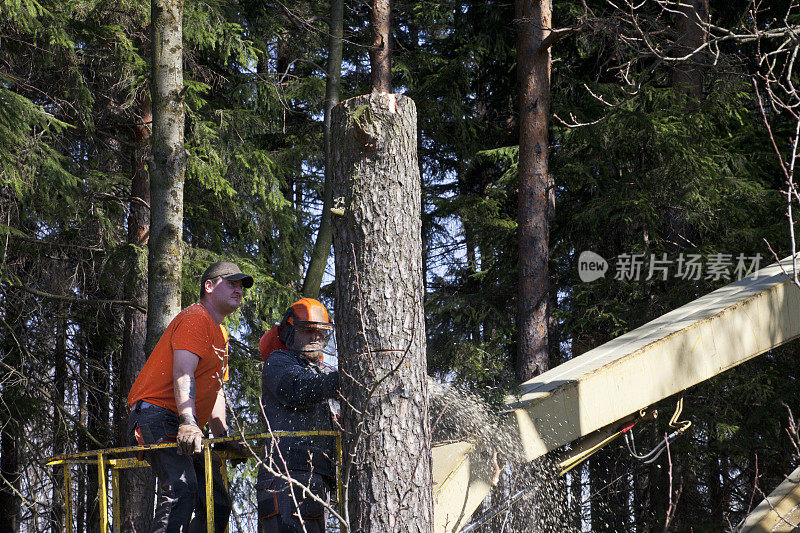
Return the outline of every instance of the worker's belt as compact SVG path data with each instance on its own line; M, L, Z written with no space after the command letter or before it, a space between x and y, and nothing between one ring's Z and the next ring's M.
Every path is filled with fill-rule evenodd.
M133 412L138 413L143 409L151 408L154 407L158 407L155 405L150 403L143 400L138 400L134 405L132 409Z

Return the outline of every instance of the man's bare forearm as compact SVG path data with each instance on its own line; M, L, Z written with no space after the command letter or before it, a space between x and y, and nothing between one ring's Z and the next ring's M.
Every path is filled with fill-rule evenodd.
M226 411L226 404L223 389L220 389L217 396L211 415L209 422L210 429L215 437L223 436L227 434Z
M195 400L196 402L196 386L194 374L200 358L195 354L186 350L175 350L173 354L173 383L174 395L179 419L181 424L192 424L197 425Z
M195 401L196 399L196 387L194 375L181 375L174 378L174 392L179 418L180 424L189 423L197 425Z

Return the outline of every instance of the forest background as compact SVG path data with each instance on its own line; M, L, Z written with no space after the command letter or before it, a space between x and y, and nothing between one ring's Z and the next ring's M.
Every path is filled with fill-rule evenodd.
M46 455L124 444L124 385L144 359L147 282L150 4L143 2L1 0L0 5L0 377L0 531L63 530L58 476L38 463ZM680 258L699 253L705 266L715 254L773 259L765 240L782 256L791 250L786 221L786 177L775 148L790 160L795 118L759 101L766 53L780 49L781 40L730 38L678 62L664 57L682 37L681 11L646 2L635 12L623 5L594 1L557 1L552 7L554 26L565 29L552 47L548 175L555 209L548 213L548 365L556 365L729 282L723 277L649 276L580 281L576 264L580 253L590 249L612 263L629 253ZM323 143L329 2L305 1L190 0L184 4L185 148L183 306L197 300L199 274L212 260L233 259L257 280L241 309L227 321L232 330L230 400L244 427L257 427L258 338L301 293L320 224L325 168ZM429 374L497 404L517 382L517 219L519 121L516 35L519 23L511 1L394 1L392 26L393 90L415 100L418 115ZM671 466L638 464L617 446L604 450L562 482L570 529L599 531L728 530L799 462L791 437L791 414L780 405L798 406L797 343L790 343L687 392L686 402L695 430L672 445ZM345 3L341 99L369 92L369 4ZM746 36L797 20L793 4L772 1L767 7L735 1L702 4L714 26ZM91 475L76 478L76 527L79 532L97 530L97 487ZM253 531L252 471L237 469L233 486L239 501L231 530ZM639 437L643 446L657 444L664 429L654 424ZM332 303L332 261L321 287L321 300Z

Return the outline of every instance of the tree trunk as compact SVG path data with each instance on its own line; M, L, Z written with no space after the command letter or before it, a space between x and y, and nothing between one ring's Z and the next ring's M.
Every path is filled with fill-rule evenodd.
M82 533L86 531L86 478L87 466L80 464L77 470L77 484L75 517L76 515L76 533ZM88 426L87 419L87 379L79 379L77 388L78 400L78 413L80 424L84 429ZM78 442L78 447L81 451L90 449L91 443L86 431L81 431ZM86 357L80 357L79 368L78 375L82 377L87 375L87 366Z
M110 344L115 335L115 320L116 316L108 304L92 303L95 311L80 318L81 329L86 339L87 374L81 374L87 381L87 430L95 440L110 446L113 441L110 414L114 400L111 391L111 376L119 362ZM122 168L120 157L122 151L121 130L113 121L118 108L113 92L107 84L105 78L100 78L97 88L104 96L96 99L93 114L96 124L107 124L104 138L95 137L90 145L90 167L105 176L119 175ZM119 287L107 277L102 266L94 264L86 269L81 290L89 302L112 299L118 296ZM101 514L100 499L102 495L97 476L98 469L97 465L88 465L87 470L87 532L94 533L100 532ZM88 219L83 230L91 242L106 243L111 236L105 229L100 216L95 215Z
M549 139L548 140L551 60L549 48L542 48L542 41L549 35L552 22L551 0L516 0L515 14L519 28L517 47L519 90L518 234L519 244L518 283L518 350L516 368L516 376L519 381L525 381L549 369L548 336L548 319L549 281L548 276L549 240L549 219L553 213L553 198L548 165Z
M705 43L707 36L706 24L709 20L708 0L690 0L676 5L676 10L682 14L677 17L676 28L679 34L677 50L680 55L686 55L697 49ZM702 99L703 83L703 72L704 68L701 64L704 54L701 52L694 55L685 62L677 65L673 71L673 87L679 91L698 100Z
M54 362L54 368L53 447L53 455L65 454L67 450L67 431L66 422L63 412L65 407L67 372L67 326L64 307L61 303L58 307L58 316L56 324L56 342L53 356ZM53 470L53 503L51 511L51 533L59 533L66 531L65 516L65 488L63 474L64 466L56 466Z
M465 251L466 253L466 278L464 282L464 293L471 296L480 294L481 290L481 282L476 275L480 270L478 265L479 259L476 242L475 230L468 217L462 216L460 221L463 229ZM467 171L466 165L463 161L458 164L457 177L459 195L468 196L473 192L469 188L466 175ZM476 320L470 320L469 325L469 333L471 342L476 345L481 344L481 339L480 322Z
M665 524L669 507L669 503L670 495L668 490L669 484L669 479L668 468L665 468L662 460L652 463L648 466L646 475L649 481L648 492L648 504L646 514L652 531L657 531ZM654 427L650 430L651 436L649 442L657 443L662 437L660 428Z
M0 532L5 533L18 533L20 529L20 500L16 493L21 489L21 469L18 452L19 440L19 425L16 420L12 420L4 425L0 439L0 473L4 483L0 491Z
M22 469L20 453L20 439L23 418L20 411L23 405L22 390L18 379L14 378L3 384L2 395L2 411L0 411L0 466L0 519L0 533L19 533L21 524L21 502L20 497ZM11 287L4 287L5 321L2 337L2 354L5 363L14 368L23 369L22 354L18 343L24 338L23 332L18 329L24 325L23 315L24 293Z
M323 205L319 229L304 280L302 294L306 297L318 299L321 285L332 243L331 209L332 205L331 180L331 110L339 101L342 58L343 12L343 0L330 0L330 31L328 47L329 53L327 67L326 92L324 107L324 130L323 135L325 163L325 170L323 198Z
M87 429L92 436L101 442L110 442L110 428L108 415L110 406L109 390L109 371L108 364L111 358L108 349L108 340L112 335L107 326L111 319L109 310L101 305L96 316L97 323L87 323L82 326L88 337L86 355L88 370L86 375L87 383ZM100 517L98 471L96 465L88 465L87 470L87 500L86 504L87 512L86 524L88 533L96 533L100 531ZM101 297L108 296L101 291L95 293L95 297Z
M391 52L390 45L391 23L391 0L373 0L370 18L370 23L373 39L369 52L371 72L371 86L372 92L380 94L387 94L391 92Z
M636 531L649 531L649 525L652 521L652 513L650 507L650 492L653 481L647 475L646 471L635 474L633 485L632 520L637 526Z
M150 201L149 180L146 164L150 133L149 123L153 120L149 96L141 92L137 97L141 117L133 132L135 147L131 158L132 168L131 199L128 220L127 242L130 248L127 263L124 299L145 302L147 298L147 274L140 262L138 248L148 244L150 217L148 205ZM119 392L117 396L116 439L117 446L129 446L127 433L128 417L127 395L136 377L146 361L145 343L147 315L130 307L125 309L122 354L120 364ZM154 492L154 478L150 469L125 469L121 471L121 533L149 531L152 515Z
M466 268L466 277L464 291L471 297L480 294L480 281L477 276L479 271L476 250L474 232L471 224L462 218L461 220L464 233L464 239L466 250L467 265ZM469 333L471 342L476 346L481 343L481 339L480 322L470 318L469 325Z
M343 410L345 457L355 457L348 488L350 521L355 531L376 532L394 531L429 532L432 527L432 499L424 313L422 292L420 184L417 156L416 111L413 101L404 96L371 94L347 100L332 110L333 197L339 199L344 214L334 218L334 241L336 276L336 305L340 367L344 376L342 390L351 405L363 412L363 418L351 408Z
M182 257L183 191L185 166L182 52L182 18L183 2L176 0L151 0L152 38L152 72L151 95L153 118L152 144L153 158L150 178L151 204L150 232L148 262L148 304L146 353L150 353L170 321L180 311L181 297Z
M714 528L721 531L725 529L725 513L727 509L723 495L721 464L721 456L720 449L724 448L725 444L720 441L717 432L716 422L710 422L707 427L708 440L707 440L709 463L707 469L707 481L709 504L709 525Z
M572 531L580 531L583 520L583 490L584 486L582 477L586 467L584 463L573 469L568 475L570 476L569 491L570 500L568 511L568 520L566 529Z

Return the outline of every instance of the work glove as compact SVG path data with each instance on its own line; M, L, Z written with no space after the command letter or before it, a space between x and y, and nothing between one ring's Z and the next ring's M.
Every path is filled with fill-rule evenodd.
M202 451L202 444L203 434L199 427L195 424L187 423L179 424L177 438L177 452L179 455L184 454L194 454Z

